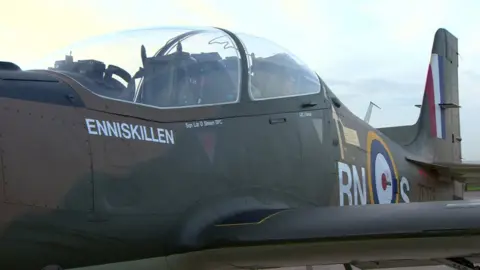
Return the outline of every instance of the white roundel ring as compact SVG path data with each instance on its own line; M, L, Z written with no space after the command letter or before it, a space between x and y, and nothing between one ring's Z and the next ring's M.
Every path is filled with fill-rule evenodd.
M370 203L375 204L383 204L398 203L399 198L398 194L399 186L399 180L398 175L393 158L389 149L382 139L375 132L370 132L367 137L367 145L368 149L367 162L367 174L369 190Z

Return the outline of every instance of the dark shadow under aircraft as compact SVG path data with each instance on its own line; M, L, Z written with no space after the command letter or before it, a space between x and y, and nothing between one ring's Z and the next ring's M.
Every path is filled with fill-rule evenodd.
M464 185L479 180L480 164L462 164L458 96L458 58L457 39L445 29L439 29L435 35L419 120L415 125L375 129L349 111L315 72L287 51L263 39L216 28L181 29L156 28L109 35L86 42L40 61L26 71L11 62L0 62L0 200L0 270L39 270L45 267L103 269L257 269L290 266L336 264L354 265L363 269L415 265L461 265L470 269L480 254L480 203L462 200Z

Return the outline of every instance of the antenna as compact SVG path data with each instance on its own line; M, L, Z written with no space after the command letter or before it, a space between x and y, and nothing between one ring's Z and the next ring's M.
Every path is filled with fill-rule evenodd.
M369 123L372 111L373 106L377 107L378 109L382 109L379 106L372 102L370 102L369 106L366 113L364 120L367 123Z

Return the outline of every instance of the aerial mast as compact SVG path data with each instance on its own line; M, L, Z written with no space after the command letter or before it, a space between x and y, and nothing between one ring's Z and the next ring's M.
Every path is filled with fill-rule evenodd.
M373 106L377 107L378 109L382 109L379 106L372 102L370 102L369 106L366 113L364 120L367 123L369 123L372 111Z

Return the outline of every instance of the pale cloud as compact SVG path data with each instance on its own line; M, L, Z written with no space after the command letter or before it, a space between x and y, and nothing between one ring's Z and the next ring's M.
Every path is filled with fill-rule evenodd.
M285 17L285 20L287 23L293 21L303 21L306 17L311 18L315 16L314 11L309 4L313 4L312 1L304 0L298 0L294 1L288 0L281 0L276 2L273 6L278 5L282 13Z
M30 0L20 0L16 1L9 1L1 5L4 11L0 17L0 36L5 37L0 44L0 59L11 60L22 63L45 55L73 43L90 37L127 29L157 25L183 25L216 24L228 26L228 21L224 18L214 9L209 8L208 5L202 5L202 1L196 0L163 2L159 1L124 1L120 4L116 1L107 0L103 1L87 0L82 1L64 0L48 0L44 1Z
M103 14L95 9L95 1L77 1L51 0L47 1L27 0L20 0L16 1L8 1L2 4L2 16L0 16L0 36L3 37L0 46L0 58L9 60L24 61L48 52L53 49L67 45L79 39L85 38L91 35L95 35L104 33L118 29L126 26L126 23L120 24L109 19L110 15Z
M480 108L476 100L480 93L480 72L476 66L480 59L480 35L476 28L480 23L477 13L480 8L480 2L473 0L459 2L443 0L363 0L323 1L317 0L276 1L272 0L231 1L215 0L160 1L138 0L133 1L93 0L75 1L71 0L18 0L5 3L1 9L10 11L0 17L0 34L3 38L0 44L0 58L20 62L43 55L80 39L99 34L130 28L169 25L213 25L268 38L293 52L313 68L352 111L362 119L370 101L375 101L383 110L373 112L370 123L375 126L386 126L412 124L417 120L419 110L413 106L421 102L434 32L441 27L445 27L459 38L460 64L459 77L462 130L464 157L468 159L479 159L480 127L475 124ZM138 54L135 44L132 58Z
M191 16L195 16L197 20L199 20L203 26L213 26L225 28L229 29L235 26L235 22L233 22L229 16L223 12L215 8L215 1L199 0L192 0L190 1L178 1L177 3L185 10L192 14Z
M431 32L435 31L438 27L444 23L449 9L452 2L448 2L439 0L411 1L413 0L395 1L388 0L384 1L367 1L361 10L368 16L373 17L376 22L387 35L385 37L405 48L411 48L419 39L426 40L425 30Z

